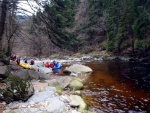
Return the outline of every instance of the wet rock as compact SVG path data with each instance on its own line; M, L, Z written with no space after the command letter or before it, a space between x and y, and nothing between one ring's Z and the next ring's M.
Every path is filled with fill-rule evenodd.
M69 87L74 90L79 90L83 89L83 85L80 81L76 80L74 80L70 83Z

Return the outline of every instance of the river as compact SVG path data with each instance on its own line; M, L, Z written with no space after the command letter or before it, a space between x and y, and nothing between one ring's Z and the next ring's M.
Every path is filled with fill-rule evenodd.
M89 106L90 107L95 108L96 111L101 113L102 112L107 113L105 112L122 113L126 112L131 113L146 113L150 112L150 64L146 63L129 62L117 61L92 61L94 62L90 62L83 64L92 68L93 69L93 73L92 74L85 82L83 93L83 97Z

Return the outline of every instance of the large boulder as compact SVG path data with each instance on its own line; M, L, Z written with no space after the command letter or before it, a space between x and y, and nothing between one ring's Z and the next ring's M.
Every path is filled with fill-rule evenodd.
M25 80L22 79L16 76L10 76L6 79L5 80L6 87L5 89L1 89L0 92L0 100L2 100L6 102L7 103L9 103L14 100L21 100L25 101L26 100L32 95L33 95L34 91L34 87L33 86L29 81Z
M40 78L39 73L33 70L28 70L30 80L34 79L37 80Z
M12 75L17 76L23 79L27 80L31 77L30 76L28 72L28 69L22 69L20 70L19 70L13 73Z
M50 78L50 74L49 74L38 72L40 79L49 80Z
M0 66L0 78L7 78L10 74L10 68L7 66Z
M63 72L66 73L64 72L77 73L83 73L81 74L86 73L92 73L92 69L90 67L80 64L74 64L69 67L66 67Z
M13 71L17 71L22 69L23 68L17 65L9 65L10 69Z
M83 89L83 84L79 81L77 80L73 80L70 84L71 85L69 85L71 89L75 90L79 90Z
M39 72L46 74L52 74L52 70L50 68L42 67L40 69L39 67Z

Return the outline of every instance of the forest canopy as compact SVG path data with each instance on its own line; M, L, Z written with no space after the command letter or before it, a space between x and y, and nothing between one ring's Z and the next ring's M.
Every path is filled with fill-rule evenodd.
M24 40L22 43L30 45L25 51L28 53L32 52L39 55L47 54L48 55L53 54L50 52L46 53L45 49L55 52L59 50L64 51L76 52L85 53L89 53L93 51L98 51L96 52L105 51L110 52L115 54L124 55L126 54L131 55L140 55L147 56L150 52L150 0L33 0L36 5L33 9L32 6L33 4L27 0L0 0L0 5L0 49L9 55L10 55L12 51L16 51L14 46L16 42L13 40L20 40L19 37L23 37L23 33L27 35L22 39ZM22 21L18 21L19 14L18 16L16 12L18 9L18 3L24 2L26 1L27 5L34 11L36 9L37 14L35 12L31 15L26 16L20 15L26 17L26 22ZM53 47L58 49L55 50L49 49ZM38 50L34 49L38 47Z

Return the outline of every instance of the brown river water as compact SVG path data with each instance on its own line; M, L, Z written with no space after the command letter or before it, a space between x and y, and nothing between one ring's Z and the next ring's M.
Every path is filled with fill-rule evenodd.
M88 62L83 64L92 68L93 72L88 78L85 82L84 86L83 95L82 95L86 102L90 108L94 108L98 113L109 113L107 112L116 113L150 113L150 64L146 63L127 62L119 61L91 61L93 62Z
M98 113L109 113L107 112L116 113L150 113L150 64L146 63L129 62L119 61L91 61L93 62L88 62L83 64L92 68L93 72L88 78L85 82L84 86L83 95L82 95L86 102L90 108L94 108Z
M132 113L150 113L150 64L144 63L127 62L113 61L97 61L95 62L90 62L85 64L93 69L93 73L92 74L86 81L84 87L83 93L83 97L86 101L87 103L90 107L94 107L99 112L104 112L123 113L127 113L125 112Z

